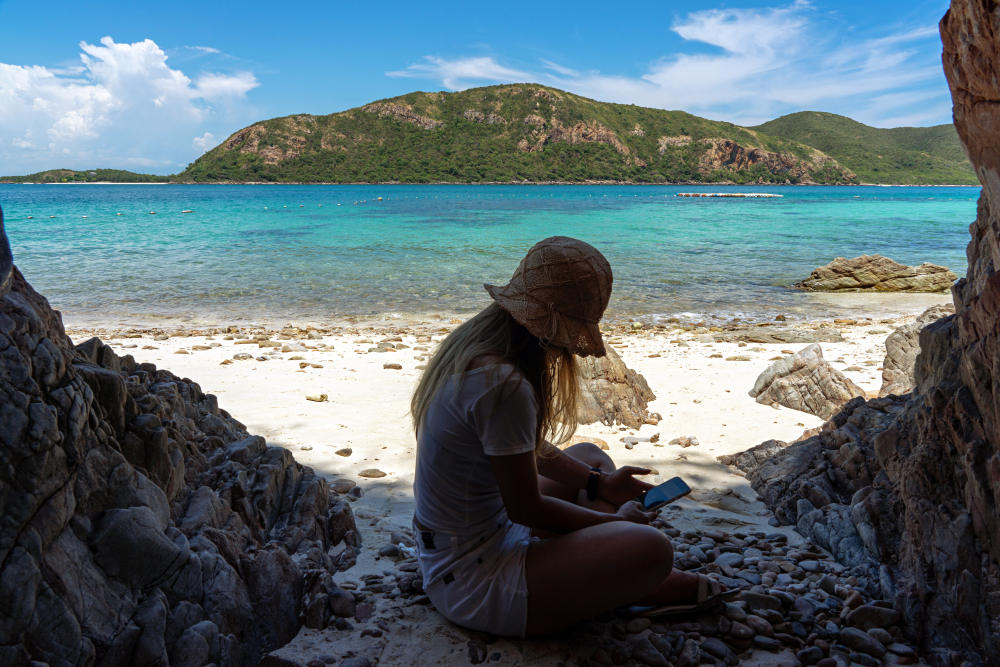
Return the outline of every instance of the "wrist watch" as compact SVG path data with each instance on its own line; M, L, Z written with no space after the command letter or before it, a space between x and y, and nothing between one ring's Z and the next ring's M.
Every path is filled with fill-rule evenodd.
M602 472L600 468L596 467L592 467L589 472L585 488L587 500L596 500L598 497L598 483Z

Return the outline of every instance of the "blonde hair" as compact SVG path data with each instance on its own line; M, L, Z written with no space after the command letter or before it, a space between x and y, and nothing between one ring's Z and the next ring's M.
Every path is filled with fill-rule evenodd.
M536 454L543 451L546 440L556 444L567 441L575 432L577 425L577 400L579 388L576 362L573 354L564 348L552 346L544 347L539 339L530 333L499 305L493 303L452 331L440 344L422 375L411 401L411 413L415 431L419 434L431 402L451 377L456 376L460 390L464 372L469 370L474 359L481 356L499 357L519 370L532 386L538 405L536 429ZM517 384L506 382L511 378L512 372L502 380L502 385L511 387L509 394L501 391L497 401L497 406L516 389Z

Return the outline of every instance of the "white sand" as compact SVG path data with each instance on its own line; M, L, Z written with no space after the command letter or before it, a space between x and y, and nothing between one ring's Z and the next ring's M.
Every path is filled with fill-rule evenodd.
M420 371L417 367L434 343L420 342L414 332L400 336L407 349L385 352L368 352L387 336L362 332L325 336L320 340L282 341L312 349L284 353L215 336L175 337L168 339L104 337L119 352L197 380L204 391L217 395L221 406L273 445L288 447L299 461L332 478L347 477L361 484L365 495L352 505L364 545L356 566L335 576L337 583L358 583L363 575L392 569L392 563L378 562L377 551L388 543L391 530L409 528L413 507L414 442L407 407ZM596 424L581 427L577 434L606 440L615 463L654 467L653 483L680 474L694 489L692 496L668 507L662 516L680 529L712 526L729 531L750 523L769 532L786 531L793 544L802 539L789 529L767 526L769 515L741 475L715 461L716 456L742 451L767 439L794 440L806 429L819 426L823 420L802 412L757 404L747 393L760 373L784 350L799 350L804 344L704 343L704 334L643 330L609 338L627 365L644 375L657 397L648 408L664 417L659 424L636 431ZM385 664L411 664L414 641L421 641L422 665L464 659L467 634L447 623L430 608L419 605L389 609L391 600L380 600L377 612L389 614L390 628L381 639L359 637L360 623L353 633L304 630L286 650L300 657L325 653L341 655L350 647ZM880 388L885 336L907 317L842 326L845 343L821 343L825 357L839 370L856 365L863 369L845 374L871 394ZM547 664L559 653L559 642L533 642L528 645L498 642L509 648L522 664ZM626 435L650 436L659 433L659 443L641 442L629 451L620 439ZM219 365L237 353L272 354L269 361L246 360ZM695 436L701 444L684 449L667 443L678 436ZM375 467L387 473L382 479L362 479L359 471ZM306 394L328 394L328 402L307 401ZM303 368L293 356L323 368ZM400 363L402 370L383 369L385 363ZM72 332L77 343L85 339L86 331ZM334 454L343 447L354 450L347 457ZM750 361L726 361L734 355L748 356ZM217 346L207 350L191 350L196 346Z

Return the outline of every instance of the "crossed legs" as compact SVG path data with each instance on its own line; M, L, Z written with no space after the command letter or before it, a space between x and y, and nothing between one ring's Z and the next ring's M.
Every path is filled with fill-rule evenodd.
M614 608L628 604L666 604L695 599L697 579L693 574L672 570L673 550L669 539L655 527L623 521L615 521L556 536L531 545L527 553L526 572L528 595L527 635L534 635L555 631ZM541 493L609 512L616 509L604 500L588 501L582 491L565 486L540 476L539 485ZM610 456L591 443L581 443L565 450L566 454L609 472L616 468Z

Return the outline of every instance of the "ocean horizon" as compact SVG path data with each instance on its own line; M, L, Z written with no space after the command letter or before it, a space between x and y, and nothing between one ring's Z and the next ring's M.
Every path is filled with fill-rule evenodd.
M173 185L167 188L102 184L76 184L71 188L54 185L0 185L0 199L16 265L72 326L221 326L231 324L328 323L352 319L427 319L472 313L489 302L482 283L505 284L525 251L535 242L550 235L571 235L593 244L608 257L616 277L608 318L716 322L771 319L780 314L793 319L813 319L855 313L917 312L927 301L926 295L816 295L790 289L790 285L836 257L879 253L906 264L936 263L964 276L969 223L975 218L980 187L957 186L502 185ZM782 195L774 198L681 198L679 192L756 192Z

